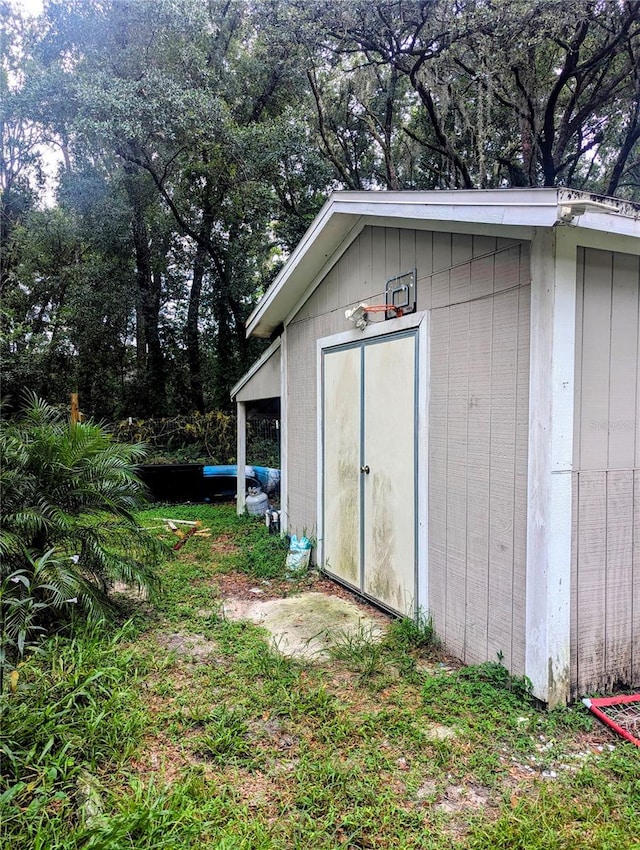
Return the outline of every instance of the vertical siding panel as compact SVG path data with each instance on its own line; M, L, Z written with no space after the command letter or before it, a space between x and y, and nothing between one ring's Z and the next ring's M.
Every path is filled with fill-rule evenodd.
M357 286L368 297L375 292L375 282L373 278L372 237L372 229L368 226L364 228L357 241L358 249L357 259L355 264L357 277L354 282L353 292Z
M400 263L400 230L396 228L386 228L386 239L385 272L383 284L380 288L380 291L384 291L385 287L384 285L388 279L398 276L401 272Z
M473 245L473 236L468 234L452 234L452 249L451 264L455 265L467 262L474 256Z
M297 357L290 358L288 373L288 392L289 398L288 413L288 459L290 525L291 531L301 531L304 527L313 534L316 522L316 475L317 469L316 448L316 403L315 320L308 320L295 324L291 324L288 329L290 350L297 352Z
M316 289L302 306L295 316L294 321L305 319L317 314L318 310L318 289Z
M496 241L495 237L484 236L480 235L473 235L473 257L480 257L495 252L496 246Z
M451 234L437 233L433 233L433 261L435 274L432 279L432 308L445 306L451 303L449 282L451 273L447 270L451 267Z
M609 686L614 687L618 684L627 687L631 681L632 660L631 655L632 620L632 597L629 591L632 579L633 537L633 472L626 470L607 473L607 543L605 600L605 665Z
M446 558L447 536L447 438L448 392L449 325L447 310L437 310L432 313L430 351L431 355L429 421L429 562L429 608L436 628L441 635L445 635L446 623L446 612L445 608L447 563Z
M446 597L446 626L445 639L448 649L459 656L463 656L465 640L466 528L467 495L466 490L467 466L468 362L469 336L469 306L465 305L448 309L449 323L449 355L447 457L447 574Z
M423 310L430 309L432 305L432 296L431 291L432 287L431 276L433 269L433 236L432 232L417 231L416 236L416 257L417 279L417 306L418 310Z
M636 379L638 316L638 258L617 253L613 255L613 272L611 334L611 349L609 403L609 445L608 468L630 468L634 466L635 452L636 397Z
M467 539L466 640L464 660L470 663L479 663L487 660L488 584L489 554L489 525L487 508L489 504L490 486L491 355L491 337L493 306L491 298L470 303L469 336L468 449Z
M386 278L386 257L385 234L384 228L378 227L371 228L372 250L372 280L371 295L384 291Z
M399 274L403 274L416 268L416 230L400 229L400 247Z
M493 255L472 261L471 266L471 283L472 297L476 298L489 295L493 292L494 287L495 261Z
M515 450L514 538L513 590L512 607L513 632L512 637L512 671L519 675L524 675L526 643L526 553L528 474L528 440L530 325L530 285L519 289L517 368Z
M494 298L492 362L491 449L490 482L489 597L488 653L491 660L499 653L503 655L506 667L511 668L513 552L514 537L513 514L514 507L515 417L517 347L517 315L518 291L513 291Z
M452 235L449 233L433 232L433 270L436 272L449 269L452 264Z
M442 308L450 303L450 271L446 271L437 273L432 276L432 309Z
M530 254L530 243L526 242L520 245L520 283L526 283L531 281Z
M577 635L578 561L579 529L579 496L580 474L575 471L572 475L572 530L571 563L570 612L570 677L571 699L576 699L578 695L578 658Z
M330 312L334 311L338 308L339 300L339 293L340 289L339 284L339 280L336 267L334 267L329 273L320 288L324 288L326 292L326 312Z
M369 297L369 285L365 277L362 272L362 248L359 237L350 248L348 252L349 264L349 272L352 283L352 290L356 298L360 301L367 301ZM342 318L344 318L344 312L342 312Z
M368 294L368 286L362 274L361 267L361 256L363 252L363 247L359 240L352 245L341 258L338 264L340 276L340 296L338 303L343 310L346 305L356 304L366 298Z
M573 694L609 689L620 683L638 682L634 645L638 642L637 595L639 516L635 501L639 493L636 465L638 448L636 429L640 402L638 396L638 316L639 262L637 257L590 249L578 249L577 282L574 470L578 470L572 560L571 638Z
M507 250L503 250L495 255L495 292L508 289L518 285L520 281L520 246L517 244Z
M317 298L317 314L323 315L327 313L329 308L328 290L330 286L332 278L337 275L342 280L345 276L345 271L347 264L346 256L343 256L336 265L327 274L321 284L317 287L315 291Z
M451 304L462 303L468 301L471 296L471 268L470 264L465 264L451 270L450 277L450 298Z
M606 471L580 472L579 503L579 534L577 564L578 574L576 608L578 656L578 687L580 694L597 689L604 673L605 651L605 579L607 547L606 542L607 515L606 504Z
M582 422L582 377L583 371L582 367L584 322L583 318L584 306L584 248L579 247L577 251L576 292L576 323L575 338L576 342L575 359L574 412L574 438L573 461L574 469L581 469Z
M640 686L640 470L634 470L633 534L632 579L631 591L632 607L632 621L631 625L632 631L632 685L636 687Z
M608 451L609 377L611 297L611 278L612 264L611 253L586 248L585 259L583 321L582 381L582 430L581 469L606 469Z

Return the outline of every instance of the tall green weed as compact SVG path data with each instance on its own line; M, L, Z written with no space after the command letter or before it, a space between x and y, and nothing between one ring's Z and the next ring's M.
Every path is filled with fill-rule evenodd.
M122 645L135 634L131 622L110 633L104 623L98 623L71 638L56 636L45 641L38 652L19 665L17 681L0 696L0 712L2 716L2 738L0 744L0 846L20 846L18 839L26 829L37 832L37 824L66 808L77 811L79 782L82 775L112 769L125 762L135 747L145 727L137 683L147 664L139 651Z

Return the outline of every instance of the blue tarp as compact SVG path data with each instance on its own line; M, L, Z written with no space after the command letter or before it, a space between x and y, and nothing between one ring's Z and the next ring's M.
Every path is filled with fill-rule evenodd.
M245 477L258 480L266 493L272 493L278 491L280 486L280 469L257 466L251 466L247 465L245 468ZM204 466L203 473L204 478L229 477L237 477L237 465L217 465L215 466Z

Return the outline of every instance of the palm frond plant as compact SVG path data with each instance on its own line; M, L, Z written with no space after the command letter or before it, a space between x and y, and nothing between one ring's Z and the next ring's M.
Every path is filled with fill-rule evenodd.
M5 656L21 654L28 636L68 618L74 608L93 620L108 615L112 609L109 592L117 582L134 586L151 595L158 589L156 566L163 546L137 523L133 512L146 502L144 489L134 470L145 454L144 446L115 443L105 426L89 422L73 424L60 411L34 395L29 395L21 419L0 427L1 487L0 532L1 585L0 604Z

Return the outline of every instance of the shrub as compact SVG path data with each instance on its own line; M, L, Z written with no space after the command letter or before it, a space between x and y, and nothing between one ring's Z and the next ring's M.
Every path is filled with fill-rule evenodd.
M114 424L113 433L115 440L126 443L144 442L149 448L150 455L146 463L186 463L193 462L213 464L235 463L236 459L236 417L220 411L212 411L205 414L196 413L168 418L124 420ZM275 420L258 419L247 422L247 458L249 463L278 468L280 464L279 457L279 434Z
M156 539L139 527L132 512L145 502L144 490L133 469L145 454L142 445L129 446L116 443L104 427L91 423L70 424L60 412L31 394L19 421L2 425L0 434L2 504L0 534L0 624L4 661L21 655L30 639L68 619L71 607L95 619L111 611L109 591L116 581L152 592L157 586L155 566L162 547Z

